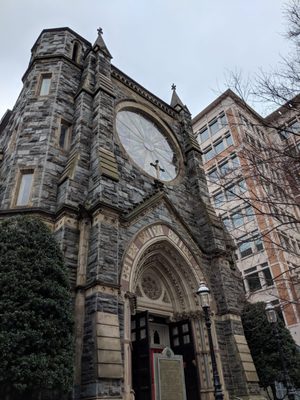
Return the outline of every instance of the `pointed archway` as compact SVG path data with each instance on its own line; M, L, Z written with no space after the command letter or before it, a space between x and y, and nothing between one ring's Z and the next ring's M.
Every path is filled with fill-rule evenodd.
M124 341L125 387L126 399L130 399L134 390L136 400L144 399L155 400L155 387L152 354L161 351L167 346L173 348L174 352L183 356L186 379L189 379L187 394L187 400L200 400L200 367L195 353L199 354L199 344L196 337L193 315L199 322L200 316L199 306L196 294L199 283L204 277L200 267L191 251L174 230L165 224L155 224L145 228L136 235L125 254L121 276L121 289L125 302ZM145 377L145 368L139 362L139 357L149 364L149 372L152 376ZM132 359L134 366L134 379L132 379ZM142 385L144 392L139 391Z

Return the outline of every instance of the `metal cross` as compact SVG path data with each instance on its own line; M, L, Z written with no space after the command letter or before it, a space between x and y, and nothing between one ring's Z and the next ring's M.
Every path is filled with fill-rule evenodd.
M176 90L176 85L173 83L171 87L172 90Z
M98 35L103 34L103 32L102 28L98 27L100 28L97 29Z
M157 179L160 179L160 172L165 172L165 170L164 169L160 167L159 162L159 160L157 160L156 160L154 165L154 163L150 163L150 165L154 167L156 171L156 175Z

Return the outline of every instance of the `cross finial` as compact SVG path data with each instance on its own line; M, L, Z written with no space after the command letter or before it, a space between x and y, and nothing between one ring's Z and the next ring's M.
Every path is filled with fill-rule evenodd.
M100 26L97 30L99 36L101 34L102 35L103 34L103 30Z
M171 87L171 88L174 92L176 89L176 85L173 83Z
M165 172L165 170L164 169L160 167L159 162L159 160L157 160L156 159L155 164L151 163L149 164L154 167L156 171L156 175L157 179L160 179L160 172Z

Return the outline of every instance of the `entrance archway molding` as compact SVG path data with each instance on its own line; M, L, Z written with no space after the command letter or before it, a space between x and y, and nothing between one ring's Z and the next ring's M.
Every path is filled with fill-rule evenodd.
M174 229L164 222L157 222L143 228L134 236L125 253L123 259L120 281L120 285L121 295L124 301L124 396L124 400L130 400L134 399L131 386L132 377L131 364L131 332L130 323L132 311L131 304L135 289L136 280L135 278L138 271L143 265L143 255L152 247L160 242L164 242L176 251L181 256L186 268L189 270L190 276L194 283L192 288L189 282L180 282L182 290L186 290L185 297L187 302L186 307L187 315L194 314L198 320L201 313L199 304L195 294L197 288L200 281L206 280L199 263L193 253L180 236ZM199 347L199 343L195 343L195 348L198 358L203 351ZM202 359L201 373L200 374L204 373L205 366ZM192 324L195 326L195 319Z
M167 241L173 246L184 259L186 263L189 267L195 278L195 282L199 283L201 280L205 279L199 265L191 251L177 233L168 225L164 223L154 223L156 224L149 225L140 230L135 236L131 242L127 250L123 259L123 264L121 276L121 292L132 292L134 281L133 277L135 273L142 255L150 246L159 241Z

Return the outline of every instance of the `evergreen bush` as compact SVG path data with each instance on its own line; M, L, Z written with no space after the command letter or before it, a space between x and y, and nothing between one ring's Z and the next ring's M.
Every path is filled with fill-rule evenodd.
M46 225L37 219L29 217L13 217L0 222L0 399L45 399L51 397L50 392L59 399L70 390L72 384L73 368L73 323L71 299L67 269L64 264L62 253L51 232Z

